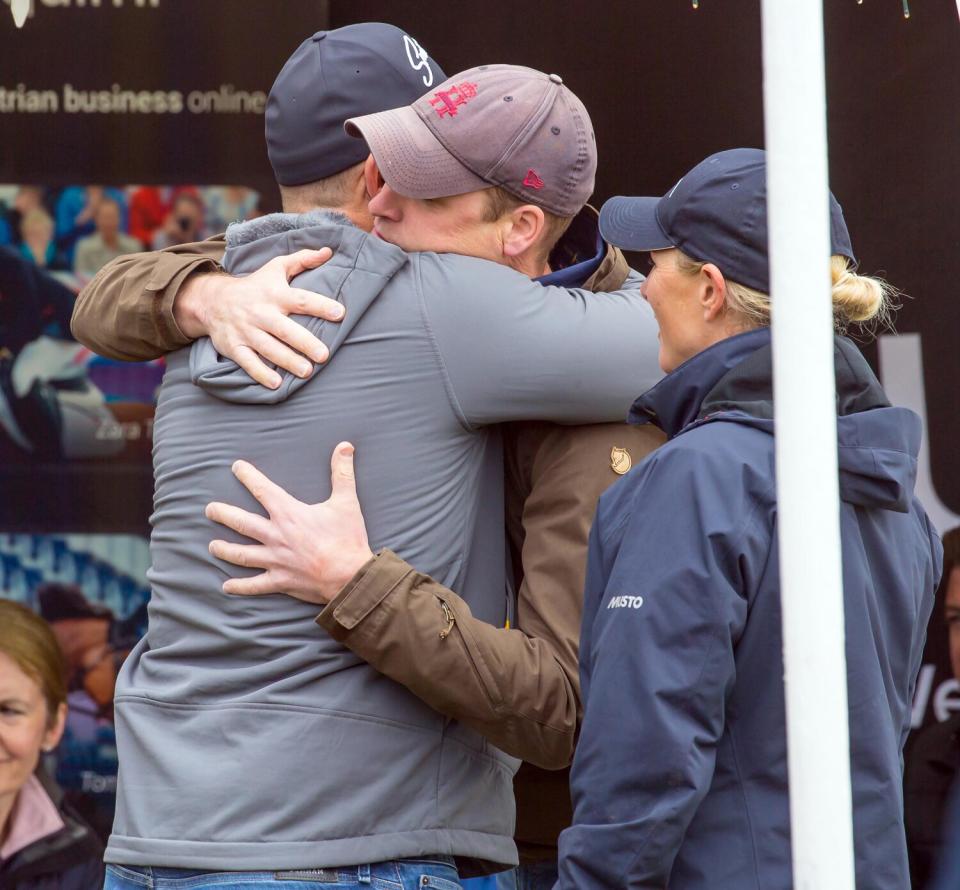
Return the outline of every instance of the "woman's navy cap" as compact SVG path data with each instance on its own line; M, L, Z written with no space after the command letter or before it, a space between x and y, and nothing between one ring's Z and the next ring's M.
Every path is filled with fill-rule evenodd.
M436 84L446 81L446 75L414 38L392 25L380 23L360 23L329 31L321 31L304 41L283 66L271 89L266 105L265 128L268 153L277 182L288 187L327 178L364 160L370 151L364 142L347 136L343 128L344 120L411 104Z
M608 243L627 250L648 251L676 247L696 261L714 263L727 278L766 294L770 294L766 191L766 156L763 150L742 148L721 152L708 157L689 172L663 197L614 197L603 205L600 217L600 232ZM831 192L829 197L831 238L831 252L855 260L841 208Z

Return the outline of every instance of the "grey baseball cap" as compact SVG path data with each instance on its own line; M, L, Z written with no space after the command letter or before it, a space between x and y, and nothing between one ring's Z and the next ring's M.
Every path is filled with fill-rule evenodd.
M595 138L590 118L582 102L565 86L560 76L514 65L486 65L464 71L427 92L411 105L347 120L344 130L351 135L365 139L386 183L399 194L416 198L438 198L498 186L530 203L561 216L574 216L593 193L597 159Z

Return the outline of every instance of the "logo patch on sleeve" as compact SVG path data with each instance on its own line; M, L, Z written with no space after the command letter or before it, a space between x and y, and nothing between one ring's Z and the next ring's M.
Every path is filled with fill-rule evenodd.
M623 595L612 597L608 603L607 609L615 609L626 608L639 609L644 604L644 598L641 596Z

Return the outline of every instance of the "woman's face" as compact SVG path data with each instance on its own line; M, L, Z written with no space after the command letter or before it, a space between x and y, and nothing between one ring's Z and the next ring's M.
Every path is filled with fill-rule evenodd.
M40 685L20 669L16 662L5 653L0 653L0 797L16 794L35 770L42 750L54 747L62 734L66 710L63 705L54 720L50 721L46 703Z
M641 292L653 310L659 326L659 361L662 371L669 373L708 345L703 306L700 301L701 281L699 276L687 274L677 267L678 251L672 248L650 252L652 268L641 286Z
M43 215L38 213L26 215L21 225L22 234L25 241L32 242L48 242L52 240L53 234L53 225L51 221Z

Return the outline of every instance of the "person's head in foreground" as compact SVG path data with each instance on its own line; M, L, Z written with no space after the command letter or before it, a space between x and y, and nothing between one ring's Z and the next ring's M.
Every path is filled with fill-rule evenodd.
M606 202L601 211L601 232L609 243L627 250L650 252L651 270L641 289L654 311L660 328L660 365L668 374L688 359L720 340L770 323L769 268L767 241L766 181L766 153L756 149L734 149L712 155L696 166L663 197L617 197ZM885 282L855 273L855 257L840 206L831 193L830 204L832 300L836 328L842 332L849 325L888 321L892 294Z
M408 106L347 120L347 133L365 139L374 160L366 169L373 228L376 235L409 251L453 252L492 260L536 277L548 270L550 251L593 192L597 156L593 127L584 105L557 76L514 65L483 65L455 75Z
M56 639L46 622L25 607L7 600L0 600L0 846L7 839L11 814L21 790L35 773L42 752L51 751L58 743L63 732L66 715L65 665Z
M102 847L91 829L62 801L62 793L38 767L42 753L52 751L62 738L67 714L66 666L55 635L44 620L26 607L0 598L0 887L57 888L64 890L83 890L102 886Z

